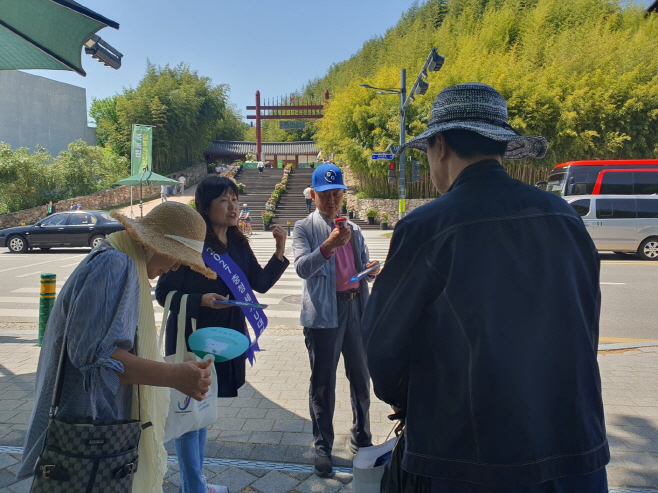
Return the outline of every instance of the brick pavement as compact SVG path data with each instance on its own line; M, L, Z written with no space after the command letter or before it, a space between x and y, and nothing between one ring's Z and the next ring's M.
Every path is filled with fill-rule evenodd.
M220 419L208 431L206 475L210 481L229 486L231 493L244 492L280 493L289 492L351 492L351 475L342 472L332 479L319 479L310 473L313 455L307 397L309 370L303 339L296 330L273 330L261 339L263 349L254 368L248 370L247 383L236 398L222 400L219 410ZM658 347L644 347L639 349L605 352L600 354L605 406L612 457L608 470L610 486L658 490ZM34 338L25 333L4 332L0 337L0 446L22 447L32 405L32 391L39 350ZM337 390L335 464L350 468L352 456L347 449L351 419L348 385L340 364ZM29 491L29 484L24 482L2 487L12 480L21 456L16 453L0 453L0 493ZM393 426L387 421L388 408L373 396L371 415L374 442L383 441ZM174 460L165 479L164 491L174 493L179 489L178 469ZM287 465L298 471L273 470ZM175 454L172 445L168 444L169 454ZM250 462L233 462L239 458ZM610 488L619 492L628 490Z

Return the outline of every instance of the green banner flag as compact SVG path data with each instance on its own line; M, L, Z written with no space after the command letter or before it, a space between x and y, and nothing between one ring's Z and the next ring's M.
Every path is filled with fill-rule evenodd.
M132 129L131 173L133 175L140 173L145 169L152 172L152 134L153 128L150 126L145 126L133 124Z

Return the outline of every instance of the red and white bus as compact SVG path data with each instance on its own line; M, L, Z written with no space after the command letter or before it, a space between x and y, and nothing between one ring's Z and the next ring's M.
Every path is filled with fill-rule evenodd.
M640 159L636 160L606 160L570 161L557 165L552 171L547 181L536 183L537 186L561 196L610 194L619 195L647 195L658 194L658 159Z

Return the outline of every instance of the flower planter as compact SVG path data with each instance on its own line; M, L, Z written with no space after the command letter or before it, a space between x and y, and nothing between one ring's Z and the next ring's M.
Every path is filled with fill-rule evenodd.
M374 219L376 218L372 217L368 217L367 220L368 225L374 225Z
M380 230L388 230L388 223L386 222L381 222L380 225Z
M269 229L269 224L266 224L264 221L263 224L263 231L268 231Z
M353 219L354 218L354 214L353 211L349 211L348 213L348 217L349 219Z
M340 211L342 215L347 214L347 208L343 206L342 206L340 210Z

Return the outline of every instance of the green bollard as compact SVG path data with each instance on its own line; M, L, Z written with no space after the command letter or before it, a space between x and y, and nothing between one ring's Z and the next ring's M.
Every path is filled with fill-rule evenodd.
M56 274L41 274L40 304L39 305L39 321L38 346L41 347L47 323L55 301L56 293Z

